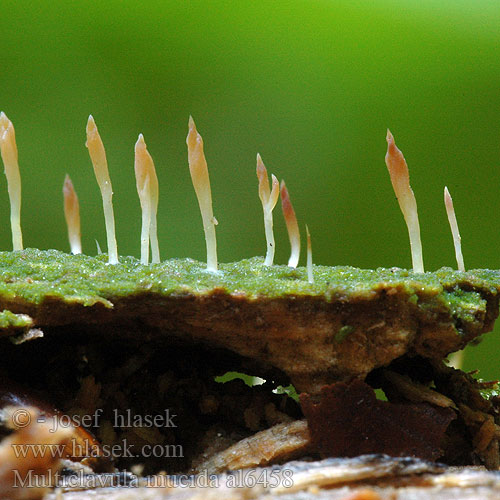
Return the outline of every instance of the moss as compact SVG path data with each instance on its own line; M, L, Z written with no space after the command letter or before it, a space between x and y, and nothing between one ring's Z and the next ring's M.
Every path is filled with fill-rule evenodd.
M488 388L483 388L479 391L481 395L484 399L489 400L492 398L498 398L500 395L498 384Z
M354 327L349 325L344 325L346 326L341 327L335 336L335 341L337 342L341 342L351 333L356 329Z

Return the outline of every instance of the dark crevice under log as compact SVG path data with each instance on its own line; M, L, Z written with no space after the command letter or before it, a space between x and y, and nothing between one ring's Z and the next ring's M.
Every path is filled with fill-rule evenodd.
M38 306L17 300L0 300L0 307L31 316L34 327L40 328L48 335L86 330L90 336L104 335L121 338L134 336L149 341L173 338L230 350L245 358L253 359L262 367L273 368L286 374L300 392L317 393L323 385L336 381L346 381L356 378L363 378L375 368L386 366L395 359L407 354L438 360L466 345L470 340L491 329L498 313L498 295L484 292L484 304L471 311L472 320L466 323L459 322L449 307L440 300L417 304L408 300L408 294L399 288L382 287L368 298L341 297L327 301L320 297L301 296L270 299L264 297L253 299L220 291L199 295L188 294L165 297L157 294L144 293L121 297L108 297L114 307L108 308L100 303L89 306L48 297Z

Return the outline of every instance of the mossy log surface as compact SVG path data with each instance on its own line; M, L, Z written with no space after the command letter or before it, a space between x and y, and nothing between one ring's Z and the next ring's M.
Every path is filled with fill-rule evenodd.
M259 257L222 265L217 273L207 272L204 264L190 259L172 259L159 264L145 266L133 257L121 257L119 265L108 265L106 254L95 257L69 255L59 251L26 249L18 252L0 252L0 326L1 336L18 336L34 329L41 329L45 335L70 334L72 325L87 326L89 335L144 335L146 341L169 336L214 347L227 349L287 375L300 391L315 393L326 383L363 377L375 368L388 365L391 361L406 354L441 359L483 333L491 330L499 312L500 270L475 270L460 272L446 268L422 274L396 268L371 270L342 267L314 266L314 284L307 283L307 269L282 266L265 267Z

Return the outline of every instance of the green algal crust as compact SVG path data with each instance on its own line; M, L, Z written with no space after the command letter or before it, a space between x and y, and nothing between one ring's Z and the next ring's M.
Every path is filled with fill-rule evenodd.
M0 311L4 310L5 322L0 327L3 336L19 335L18 317L8 314L27 315L26 333L13 340L41 342L40 335L50 339L59 334L71 339L73 332L84 332L89 341L102 335L122 341L144 339L149 342L175 340L202 345L209 349L225 349L258 366L263 374L276 369L302 392L317 393L325 383L365 376L376 368L386 366L401 356L418 356L439 360L491 329L498 314L500 294L500 271L480 270L460 272L445 268L434 272L416 273L396 268L390 269L364 270L348 267L314 266L314 284L308 283L307 269L284 266L264 266L261 257L220 265L218 272L207 272L205 264L189 259L174 259L146 266L133 257L121 257L118 265L107 265L107 256L70 255L54 250L44 251L29 249L22 251L0 253ZM239 360L231 369L243 372Z
M204 263L188 259L172 259L158 264L146 266L133 257L121 257L119 265L109 265L105 253L96 257L68 254L54 250L27 249L15 252L0 252L0 297L2 302L19 301L37 306L47 299L57 299L69 304L75 303L90 307L98 303L111 309L115 300L146 292L168 297L207 294L214 291L237 296L245 296L248 300L269 299L304 296L320 298L326 302L368 299L382 287L396 290L408 296L408 302L424 310L429 307L435 308L436 302L441 302L461 324L475 321L478 311L486 311L486 301L478 290L488 290L495 295L500 288L500 270L473 270L465 273L443 268L437 271L418 274L400 268L369 270L347 267L314 266L314 285L308 282L306 269L283 266L264 266L262 258L258 257L221 265L218 272L208 272ZM4 310L0 315L0 329L17 329L31 326L29 317ZM342 342L355 328L347 324L335 334L335 342Z
M32 326L33 322L31 318L24 314L15 314L8 310L3 310L0 314L0 330L5 330L18 329L23 330Z
M453 316L459 318L463 321L469 323L474 321L476 312L479 309L486 310L486 300L482 298L480 293L472 291L465 291L456 287L453 291L443 291L443 296L447 303L449 304L450 310Z
M439 298L467 322L469 311L482 307L484 301L480 294L472 290L488 290L495 295L500 289L500 270L472 270L464 273L445 268L436 271L419 274L397 268L388 269L366 270L349 267L314 266L315 284L308 283L306 268L293 269L286 266L263 266L263 258L257 257L234 263L221 264L218 272L208 272L204 263L188 259L173 259L157 264L145 266L133 257L120 257L119 265L109 265L105 254L94 257L67 254L56 250L46 250L27 249L15 252L0 252L0 298L16 297L32 304L39 304L47 297L56 297L69 302L76 301L87 306L100 302L112 308L111 299L148 291L166 296L208 293L216 289L229 294L244 295L249 299L300 296L320 297L327 301L352 296L368 298L382 286L397 289L408 294L408 300L416 304L424 298Z

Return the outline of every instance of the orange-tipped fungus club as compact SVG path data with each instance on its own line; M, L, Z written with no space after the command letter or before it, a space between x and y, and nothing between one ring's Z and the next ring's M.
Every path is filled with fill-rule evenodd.
M298 265L300 254L300 233L295 212L288 193L284 180L281 180L281 191L282 209L287 229L291 247L291 254L287 265L294 268Z
M449 222L453 238L455 253L457 262L458 270L465 271L464 261L461 246L461 237L459 232L458 225L455 212L452 198L446 186L444 189L444 201Z
M15 132L13 124L7 117L4 112L0 112L0 150L7 180L11 214L10 215L13 250L23 250L23 242L20 221L21 199L21 181L18 162L18 154L15 136Z
M118 264L118 255L115 231L115 225L112 198L113 193L104 146L92 115L90 115L86 126L87 139L86 143L93 166L96 178L101 191L105 220L108 249L108 258L109 264Z
M388 148L385 160L390 176L392 184L408 229L412 256L413 272L424 273L422 249L416 199L410 186L408 166L402 153L396 146L393 135L388 129L386 139L388 144Z
M156 221L158 201L158 182L154 165L152 158L149 153L142 134L140 134L135 146L135 165L136 185L140 200L142 215L141 246L141 262L148 265L149 259L149 245L151 240L153 263L160 262L157 234L157 226Z
M272 174L272 187L270 190L267 171L260 154L257 154L257 164L256 171L259 182L259 196L263 207L265 232L267 247L266 256L264 264L270 266L273 264L275 251L275 242L273 230L273 219L272 212L278 200L280 191L278 179Z
M68 236L71 252L73 254L82 254L80 219L79 200L70 177L67 173L63 186L64 208L65 219L67 224Z
M212 271L217 271L218 266L217 261L217 254L215 226L217 222L213 214L211 190L207 165L203 149L203 140L196 128L194 120L191 116L189 119L189 131L186 141L188 149L188 159L190 172L192 181L197 197L201 213L205 235L207 254L207 270Z

